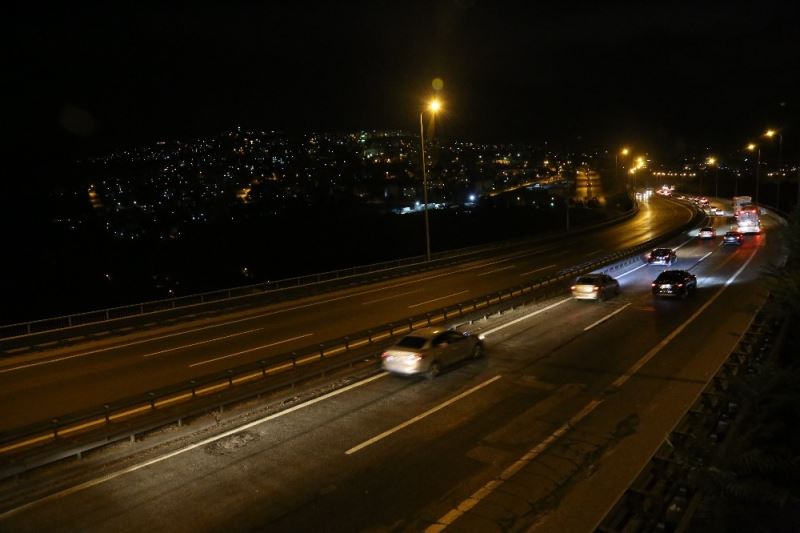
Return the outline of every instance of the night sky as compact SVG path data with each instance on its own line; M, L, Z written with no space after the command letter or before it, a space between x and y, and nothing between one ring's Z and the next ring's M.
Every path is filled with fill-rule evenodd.
M14 160L34 162L30 169L54 168L75 157L157 140L211 134L237 126L293 132L368 129L414 129L423 97L431 93L431 79L442 77L447 111L439 122L439 133L448 137L484 141L552 141L568 147L579 141L604 146L631 142L668 157L699 146L733 146L768 126L789 128L798 108L800 59L797 16L786 2L675 3L513 3L473 0L446 0L437 2L263 2L187 3L180 7L74 3L45 8L32 1L10 12L10 68L4 77L12 89L5 115ZM785 147L798 146L791 130L786 130Z

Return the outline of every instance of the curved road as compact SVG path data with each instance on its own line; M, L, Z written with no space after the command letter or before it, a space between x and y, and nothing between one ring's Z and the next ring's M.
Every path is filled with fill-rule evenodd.
M0 363L0 431L98 406L162 387L185 382L193 378L311 346L352 333L460 302L521 283L568 266L646 241L672 228L685 224L693 215L686 206L659 198L643 204L637 216L616 226L480 261L338 291L159 329L150 329L57 349L44 349L34 356L6 354Z
M769 223L765 234L733 248L683 235L668 244L678 248L678 265L697 274L700 287L694 297L684 300L653 300L649 287L660 267L632 266L618 274L623 294L600 304L559 297L482 324L488 357L452 368L434 381L379 375L216 437L108 472L103 478L88 473L84 483L63 488L46 497L30 496L28 505L6 503L0 510L0 529L14 531L51 531L67 529L86 531L194 531L201 530L338 531L369 530L415 531L474 530L592 531L737 343L766 294L760 281L762 271L780 259L780 245ZM723 230L728 224L722 217L714 222Z

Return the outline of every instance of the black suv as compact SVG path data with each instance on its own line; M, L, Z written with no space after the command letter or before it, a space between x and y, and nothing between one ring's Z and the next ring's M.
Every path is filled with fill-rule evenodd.
M652 292L654 296L673 296L686 297L695 293L697 286L697 280L695 275L683 270L666 270L660 274L652 284Z

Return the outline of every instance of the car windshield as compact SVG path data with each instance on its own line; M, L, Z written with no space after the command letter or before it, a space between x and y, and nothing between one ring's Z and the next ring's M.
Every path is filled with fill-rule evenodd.
M661 249L655 249L653 252L653 254L658 256L663 255L669 255L670 251L669 249L659 248Z
M576 285L594 285L599 284L599 280L595 277L584 276L579 278L578 278L576 282Z
M701 231L705 232L709 232L713 231L713 228L709 227L703 227Z
M657 281L663 282L680 281L684 278L684 274L680 272L664 272L658 276Z
M422 348L426 344L427 339L423 337L411 336L407 336L399 341L396 346L401 347L407 348L418 349Z

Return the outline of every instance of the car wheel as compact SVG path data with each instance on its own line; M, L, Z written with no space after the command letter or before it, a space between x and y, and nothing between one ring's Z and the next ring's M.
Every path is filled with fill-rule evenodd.
M601 290L598 294L597 300L598 302L602 302L605 300L605 296L603 291Z
M483 347L481 344L476 344L473 348L472 353L472 357L473 359L477 359L482 357L484 352Z
M435 361L430 364L428 371L425 373L425 377L430 380L438 376L441 372L441 368L439 362Z

